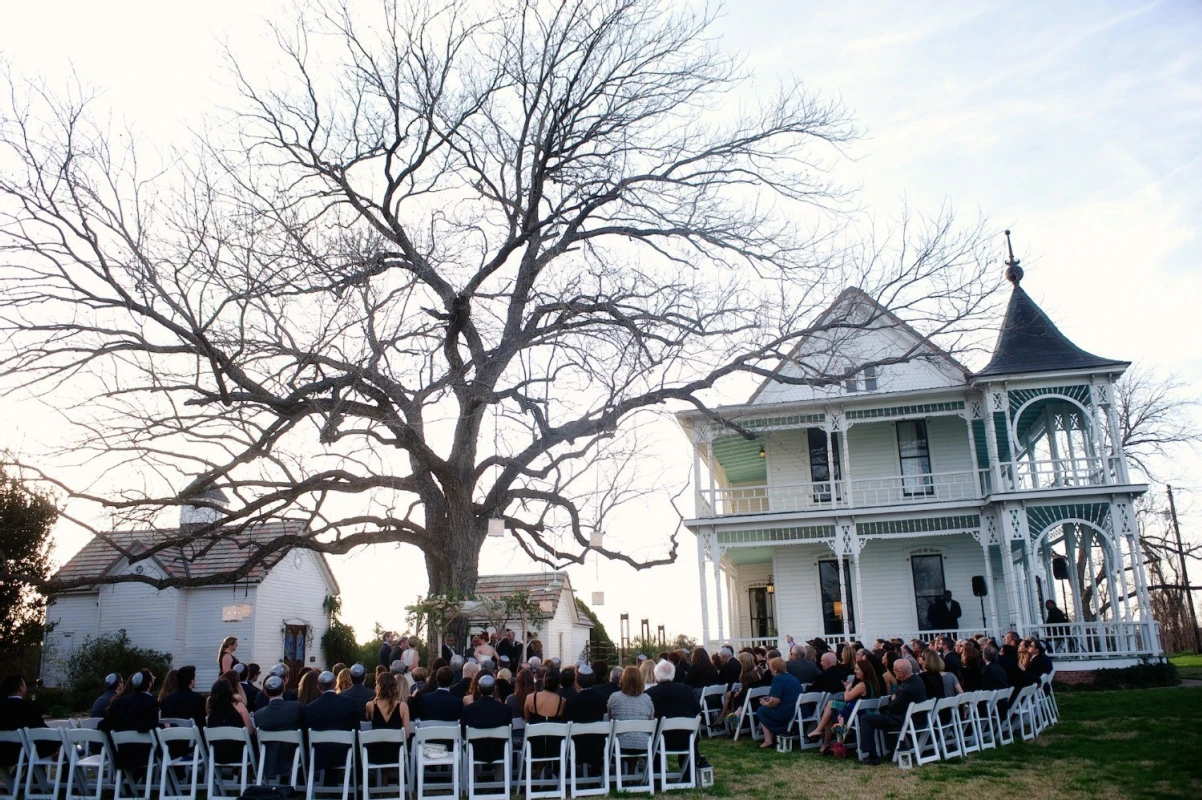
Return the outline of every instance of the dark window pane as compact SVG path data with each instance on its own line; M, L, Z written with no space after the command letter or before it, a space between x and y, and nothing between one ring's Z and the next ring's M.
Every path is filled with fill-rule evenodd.
M932 604L941 598L945 589L942 557L938 555L915 555L911 559L917 615L920 630L935 630L939 628L931 619Z
M840 597L837 561L819 561L819 570L824 626L824 634L844 634L842 609L839 605ZM854 612L854 602L849 561L844 561L844 594L847 604L847 615L850 633L855 633Z

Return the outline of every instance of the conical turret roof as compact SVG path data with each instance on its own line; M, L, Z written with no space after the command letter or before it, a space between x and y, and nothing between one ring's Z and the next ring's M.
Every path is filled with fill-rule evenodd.
M1130 362L1108 359L1091 354L1078 347L1062 333L1020 285L1023 273L1011 250L1006 277L1013 283L1013 290L992 359L987 366L975 374L976 378L1040 372L1071 370L1104 370L1125 368Z

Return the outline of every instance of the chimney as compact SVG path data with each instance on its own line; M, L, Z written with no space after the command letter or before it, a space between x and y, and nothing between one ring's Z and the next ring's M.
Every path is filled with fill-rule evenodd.
M220 488L211 487L189 498L189 503L182 505L180 509L180 532L188 532L197 530L220 520L223 515L223 510L228 504L228 497Z

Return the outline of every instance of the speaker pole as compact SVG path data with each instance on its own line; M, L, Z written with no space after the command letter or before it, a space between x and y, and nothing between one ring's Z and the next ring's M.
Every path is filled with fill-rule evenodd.
M979 599L981 606L982 630L988 631L985 613L984 604L984 597L980 595Z

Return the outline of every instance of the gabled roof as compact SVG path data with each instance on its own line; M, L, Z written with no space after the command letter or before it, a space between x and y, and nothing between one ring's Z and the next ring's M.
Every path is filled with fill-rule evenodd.
M504 575L488 575L478 576L476 593L483 597L502 597L510 595L521 589L526 589L530 594L532 600L540 604L549 603L549 615L554 617L565 590L573 592L567 572L550 572ZM568 612L574 619L578 617L573 600ZM585 618L579 618L578 623L591 626L591 622Z
M827 324L836 313L850 314L859 308L868 308L870 319L880 320L884 323L883 328L899 330L912 339L918 349L927 349L931 355L948 364L966 378L972 373L949 353L915 329L865 291L857 287L850 287L839 294L814 322L815 328ZM748 400L748 404L754 404L763 391L775 382L783 369L795 362L809 340L807 336L796 342L787 357L782 359L770 376L766 377Z
M1068 339L1019 285L1023 274L1016 264L1006 274L1013 284L1013 290L992 359L974 378L1041 372L1050 372L1070 370L1122 370L1131 362L1103 358L1084 351Z
M169 578L202 578L214 576L237 568L245 561L250 546L257 542L265 542L283 535L302 535L306 528L305 522L298 520L279 520L261 524L219 540L203 555L197 555L210 540L207 536L193 548L183 547L161 550L152 559ZM63 580L101 578L125 559L113 545L134 553L142 552L165 539L174 539L180 535L179 530L138 530L134 531L115 531L105 535L111 542L95 537L61 567L54 577ZM255 566L241 582L260 583L275 565L289 553L287 548L270 556ZM323 555L319 554L326 572L331 573Z

